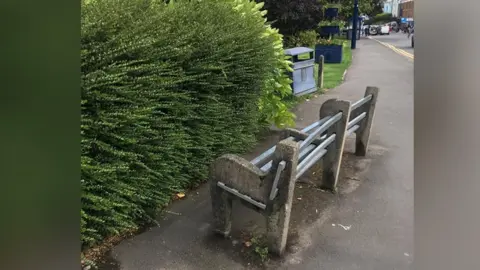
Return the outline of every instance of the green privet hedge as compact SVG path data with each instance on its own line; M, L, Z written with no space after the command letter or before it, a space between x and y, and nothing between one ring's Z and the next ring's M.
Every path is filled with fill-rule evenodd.
M283 54L282 37L266 23L259 6L247 0L221 1L176 1L166 5L162 1L148 0L90 0L82 2L82 66L81 182L82 190L81 227L83 247L91 246L106 237L118 234L152 221L158 208L167 204L174 193L195 185L206 179L210 162L220 154L243 152L253 145L257 133L264 124L273 122L279 125L292 123L293 116L281 100L291 93L290 80L283 73L291 67Z
M300 32L296 35L288 37L288 38L285 43L287 47L308 47L312 48L317 44L318 38L318 34L316 30L307 30L309 31L304 31Z
M106 237L136 228L143 223L153 221L157 209L167 204L174 193L197 184L207 178L209 163L220 154L242 152L254 144L262 116L259 106L266 80L270 80L279 64L274 35L266 35L265 24L258 24L258 17L245 15L235 10L230 2L218 1L179 1L168 5L152 0L91 0L82 4L81 70L82 119L81 126L82 141L81 172L82 197L81 222L82 242L84 247L91 246Z
M266 18L267 11L262 9L265 4L247 0L228 0L233 3L234 9L239 12L244 16L257 19L257 24L264 26L264 32L260 38L274 39L271 45L275 52L276 60L270 74L264 81L262 92L259 102L259 108L261 115L261 120L262 124L274 124L278 127L283 127L294 126L295 115L289 109L285 99L292 96L292 90L291 85L292 81L286 73L288 71L293 71L291 67L292 63L285 54L283 46L283 37L279 32L279 30L271 27Z

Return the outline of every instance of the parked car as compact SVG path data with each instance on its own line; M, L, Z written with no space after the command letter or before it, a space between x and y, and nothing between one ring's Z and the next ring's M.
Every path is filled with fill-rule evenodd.
M379 27L376 25L371 25L370 28L370 35L377 35L379 32Z
M400 28L397 22L395 21L393 21L388 24L390 27L392 32L393 31L398 33L400 30Z
M380 27L380 29L379 33L382 35L389 35L390 33L390 26L388 25L384 25Z

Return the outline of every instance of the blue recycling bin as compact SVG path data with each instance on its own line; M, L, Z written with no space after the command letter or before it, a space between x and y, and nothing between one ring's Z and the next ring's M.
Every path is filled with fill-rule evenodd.
M339 9L337 8L326 8L324 13L325 17L330 19L335 18L339 15L338 14Z
M329 45L317 44L315 47L315 62L318 63L320 58L320 54L324 56L324 63L341 63L343 59L343 45Z
M293 72L290 72L289 74L292 81L291 87L295 96L299 96L315 92L317 89L317 83L315 79L315 69L314 50L304 47L296 47L294 48L286 49L285 54L292 57L293 67ZM307 53L309 57L301 58L299 56Z

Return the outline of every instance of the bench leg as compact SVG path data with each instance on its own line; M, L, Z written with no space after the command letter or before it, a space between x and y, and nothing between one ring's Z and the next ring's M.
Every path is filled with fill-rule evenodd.
M291 212L293 200L295 184L296 169L298 161L298 143L291 141L284 140L279 143L275 153L274 164L278 164L282 160L286 162L286 166L282 174L280 183L278 187L279 194L272 203L270 210L266 213L267 225L267 242L269 251L278 255L282 255L286 246L288 235Z
M327 131L327 138L333 134L336 134L335 141L328 146L326 155L323 158L323 171L321 188L329 190L333 192L337 192L337 184L342 161L342 157L345 141L345 136L350 115L351 105L349 101L330 99L323 104L320 110L320 118L323 118L327 116L335 116L339 111L343 113L341 119L330 127Z
M267 216L267 240L269 251L278 255L282 255L285 249L288 235L289 228L289 224L291 212L291 204L289 205L286 204L277 211L274 212Z
M374 116L377 98L379 89L376 87L370 87L370 86L366 88L365 96L372 95L372 99L365 105L369 106L366 109L367 114L365 119L361 123L359 128L356 132L355 153L356 156L366 156L367 151L369 142L371 129Z
M232 221L232 200L228 192L217 186L216 182L211 184L211 192L212 208L214 220L214 232L221 235L225 237L229 236L231 231Z

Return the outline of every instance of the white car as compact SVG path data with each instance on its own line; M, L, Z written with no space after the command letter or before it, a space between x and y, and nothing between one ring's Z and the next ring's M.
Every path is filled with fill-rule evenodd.
M389 35L390 33L390 26L386 25L382 25L384 26L381 26L380 30L380 34L382 35L386 35L384 34Z

